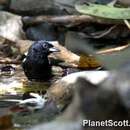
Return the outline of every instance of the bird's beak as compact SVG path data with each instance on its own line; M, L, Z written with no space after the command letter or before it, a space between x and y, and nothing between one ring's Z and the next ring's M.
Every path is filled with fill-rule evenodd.
M54 47L53 47L49 49L49 52L60 52L60 50Z

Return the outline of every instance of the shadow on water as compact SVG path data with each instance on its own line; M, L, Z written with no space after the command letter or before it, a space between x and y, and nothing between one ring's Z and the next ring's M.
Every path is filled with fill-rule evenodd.
M26 108L19 108L18 105L19 101L22 100L23 100L23 94L30 92L37 93L42 96L46 93L46 89L50 86L50 83L48 82L34 82L28 81L23 72L20 66L18 66L12 75L12 73L5 74L1 73L0 76L0 129L4 130L5 129L7 130L8 128L11 130L20 130L23 128L29 127L37 124L44 121L51 120L51 117L49 117L48 119L49 113L48 116L43 114L44 113L46 113L46 111L42 110L29 110L25 107Z

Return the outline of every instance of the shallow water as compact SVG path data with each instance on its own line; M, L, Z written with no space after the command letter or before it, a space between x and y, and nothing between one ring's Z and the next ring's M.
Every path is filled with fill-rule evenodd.
M4 74L0 74L0 129L4 129L2 130L9 128L10 130L14 130L29 127L35 125L43 121L49 120L43 116L43 110L31 111L26 110L21 110L21 108L18 108L17 105L20 99L21 101L24 93L30 92L37 93L41 95L43 95L46 93L46 89L50 86L50 83L48 82L34 82L28 81L23 72L23 71L20 66L16 66L16 69L13 74L8 73Z

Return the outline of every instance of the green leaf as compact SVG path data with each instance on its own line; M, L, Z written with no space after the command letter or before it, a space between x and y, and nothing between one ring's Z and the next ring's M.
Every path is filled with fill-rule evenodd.
M120 8L112 6L105 5L93 4L91 3L87 5L86 4L80 5L76 5L75 7L78 12L89 15L103 18L114 19L130 19L130 8Z

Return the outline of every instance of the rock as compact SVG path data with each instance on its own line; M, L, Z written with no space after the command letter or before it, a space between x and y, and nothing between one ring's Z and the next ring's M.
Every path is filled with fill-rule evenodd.
M130 70L129 72L127 71L122 70L118 71L114 71L108 73L110 74L103 80L97 84L93 84L89 82L84 78L83 77L76 80L73 85L76 89L75 90L75 95L73 101L69 107L67 108L65 112L62 116L62 118L64 118L68 115L69 118L67 118L68 121L71 117L74 121L78 114L81 118L81 115L83 115L83 119L95 120L102 121L109 120L118 121L122 121L126 120L130 121L130 117L129 113L130 109L130 95L129 97L130 89L130 80L129 82L130 74ZM112 128L106 127L97 127L99 128L97 129L106 130L110 129L115 130L118 128L120 130L122 130L124 128L128 129L127 128L129 127L110 127ZM96 127L92 127L91 130L95 130ZM88 128L87 125L84 129L86 130Z
M77 55L73 53L67 49L63 46L61 45L57 42L51 42L54 46L60 50L60 52L54 53L53 52L53 56L51 53L51 57L56 58L54 59L58 59L64 61L69 64L70 64L71 67L77 67L77 66L79 62L80 57Z
M78 0L61 0L63 1L59 0L53 0L55 1L55 5L62 9L66 10L67 12L73 14L71 13L75 13L78 11L76 11L74 6L75 4Z
M130 1L128 0L117 0L118 2L125 5L130 6Z
M23 54L27 52L29 48L33 43L35 41L25 40L17 40L16 42L16 46L19 50L20 53Z
M23 23L22 25L21 17L17 15L12 14L8 12L1 11L0 14L0 36L1 36L12 41L20 40L21 39L25 39L25 37L24 33L22 29Z
M84 51L89 54L89 51L90 53L91 55L92 53L90 52L91 50L90 49L90 45L92 45L92 41L89 40L91 39L87 39L85 38L81 35L80 34L80 33L72 31L68 31L66 35L65 41L65 45L67 49L77 54L82 54L83 53L84 55ZM80 47L81 49L81 47L85 50L83 51L81 51ZM88 48L89 46L89 50Z
M130 77L130 73L129 66L125 66L125 68L123 68L119 71L113 71L109 74L111 75L107 77L100 85L100 87L101 85L100 90L105 91L109 93L113 93L116 95L114 96L118 96L115 98L118 98L118 102L121 103L122 106L126 109L128 110L126 111L130 111L130 94L129 96L130 90L130 83L129 79ZM123 114L119 114L123 116L126 114L121 113Z
M108 77L97 85L92 84L90 83L86 80L82 78L78 79L76 83L75 84L78 89L80 99L81 107L80 105L81 110L84 114L84 116L91 120L110 120L108 119L117 120L126 120L124 119L130 120L129 116L130 106L130 95L129 97L130 89L130 80L129 82L130 73L125 71L119 70L121 71L114 71L110 72Z
M75 14L79 13L75 10L74 4L75 5L77 1L81 1L79 0L62 0L64 1L56 0L36 0L38 1L34 0L25 0L27 1L22 0L18 1L19 0L11 0L10 9L12 11L17 13L21 13L26 15L28 14L33 15L41 13L44 14L57 14L61 15L62 14L71 14L75 13ZM93 2L93 0L88 0L91 1Z
M11 0L10 9L14 11L14 12L21 13L29 13L36 14L40 12L43 12L49 10L49 9L54 7L54 5L53 0L25 0L27 1L23 0L18 1L20 0Z
M83 72L78 72L70 74L57 81L53 84L52 85L47 91L48 97L52 98L55 101L59 104L60 103L66 104L67 103L71 101L70 99L72 98L75 87L75 83L79 77L82 77L91 82L94 84L97 84L106 78L109 74L107 71L85 71Z
M28 28L26 32L27 37L31 40L43 40L52 41L56 41L57 40L57 36L58 34L54 25L47 23L43 23L29 28Z

